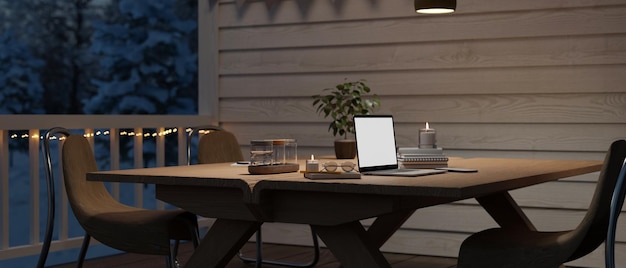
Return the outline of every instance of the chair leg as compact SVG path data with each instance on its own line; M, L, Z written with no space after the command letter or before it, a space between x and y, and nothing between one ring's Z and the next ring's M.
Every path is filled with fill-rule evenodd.
M77 264L77 268L82 268L87 251L89 246L90 240L90 236L89 234L85 234L81 248L78 259Z
M180 267L177 256L180 241L179 240L175 240L174 245L170 247L169 253L170 254L166 256L166 267L171 268L178 268Z
M300 268L309 268L315 266L319 260L319 244L318 237L311 227L311 234L313 242L314 251L314 255L312 260L307 263L300 263L288 262L272 260L264 260L262 257L262 239L260 227L257 232L256 239L256 245L257 253L256 258L245 257L240 251L239 255L238 255L240 259L246 263L256 262L255 268L260 268L262 264L268 264L272 265L289 267Z
M242 254L244 253L239 252L238 257L245 263L256 263L256 268L261 267L259 266L262 261L262 245L261 240L262 242L261 232L260 228L258 229L256 233L256 258L247 257Z
M200 238L199 231L197 226L192 226L194 227L190 227L191 229L190 231L192 235L192 241L195 249L196 248L197 248L199 244Z
M179 247L180 241L178 240L177 239L174 243L174 244L170 252L172 253L175 258L177 258L177 255Z
M173 265L173 258L170 253L169 255L166 256L166 267L169 268L173 268L177 267Z

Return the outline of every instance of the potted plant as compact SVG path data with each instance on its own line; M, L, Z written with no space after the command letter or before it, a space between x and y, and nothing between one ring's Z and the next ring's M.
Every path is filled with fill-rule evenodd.
M353 116L368 114L380 105L380 99L376 94L366 97L365 95L370 93L371 89L365 84L366 80L361 79L357 81L347 81L337 85L333 88L324 88L322 94L311 96L314 100L313 105L316 109L318 114L323 115L325 119L330 116L332 120L329 125L328 131L332 130L334 136L339 136L343 138L335 141L335 154L338 159L353 159L356 155L356 140L347 138L349 133L354 134L354 127Z

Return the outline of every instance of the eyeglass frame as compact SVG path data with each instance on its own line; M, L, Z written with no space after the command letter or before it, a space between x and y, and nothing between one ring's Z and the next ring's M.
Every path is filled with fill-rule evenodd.
M340 164L340 165L335 162L331 161L330 162L326 162L322 164L322 171L329 172L336 172L338 167L342 167L340 168L345 172L351 172L356 170L356 164L352 162L348 161L346 161Z

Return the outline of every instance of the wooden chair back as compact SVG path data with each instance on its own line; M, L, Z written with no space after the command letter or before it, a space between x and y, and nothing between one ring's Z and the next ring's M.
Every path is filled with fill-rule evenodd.
M87 139L80 135L70 135L65 140L62 150L62 161L65 187L70 205L78 221L88 234L104 244L123 251L147 254L170 255L169 234L164 232L161 236L148 236L129 241L125 238L136 236L138 233L127 234L125 229L112 230L112 226L119 226L120 221L127 221L128 226L136 225L141 218L140 214L146 210L125 205L114 199L107 190L103 182L91 181L86 180L86 173L98 171L94 155ZM102 215L111 215L110 222L102 220Z
M200 137L198 148L198 163L204 164L213 163L244 161L244 158L240 146L235 136L230 132L222 130L223 131L212 131Z

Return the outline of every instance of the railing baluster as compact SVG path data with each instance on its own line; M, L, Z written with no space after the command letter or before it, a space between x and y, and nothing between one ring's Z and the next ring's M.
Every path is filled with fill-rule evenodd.
M0 238L1 236L0 245L0 250L7 249L9 246L9 147L8 130L0 130L0 210L1 214L0 227Z
M57 165L58 165L56 178L58 178L56 182L56 188L60 194L58 195L60 199L60 205L56 207L60 214L58 219L59 223L59 240L64 240L68 239L69 227L69 203L64 183L64 176L62 170L62 145L64 140L60 139L56 141L57 151L57 155L56 159L58 159Z
M160 127L156 129L156 131L157 135L155 136L156 152L156 166L159 167L165 166L165 136L162 134L166 131L164 127Z
M178 165L186 165L187 161L186 138L187 139L186 127L179 127L177 128L178 146Z
M40 205L39 207L40 196L39 160L39 129L30 129L28 134L29 154L29 166L31 197L31 219L32 219L30 231L30 240L31 244L39 244L40 242L39 236L40 224Z
M119 152L120 145L119 142L119 130L120 129L116 128L109 129L110 146L110 170L119 170L120 161ZM110 183L112 195L116 200L120 201L120 188L119 183Z
M159 167L165 166L165 134L164 136L165 129L164 127L160 127L156 129L155 143L156 145L156 166ZM162 201L158 200L157 199L156 204L157 209L164 209L166 204Z
M143 161L143 128L135 128L134 130L135 134L134 139L134 168L144 168ZM134 184L135 193L134 198L135 196L135 206L139 207L143 207L143 184Z

